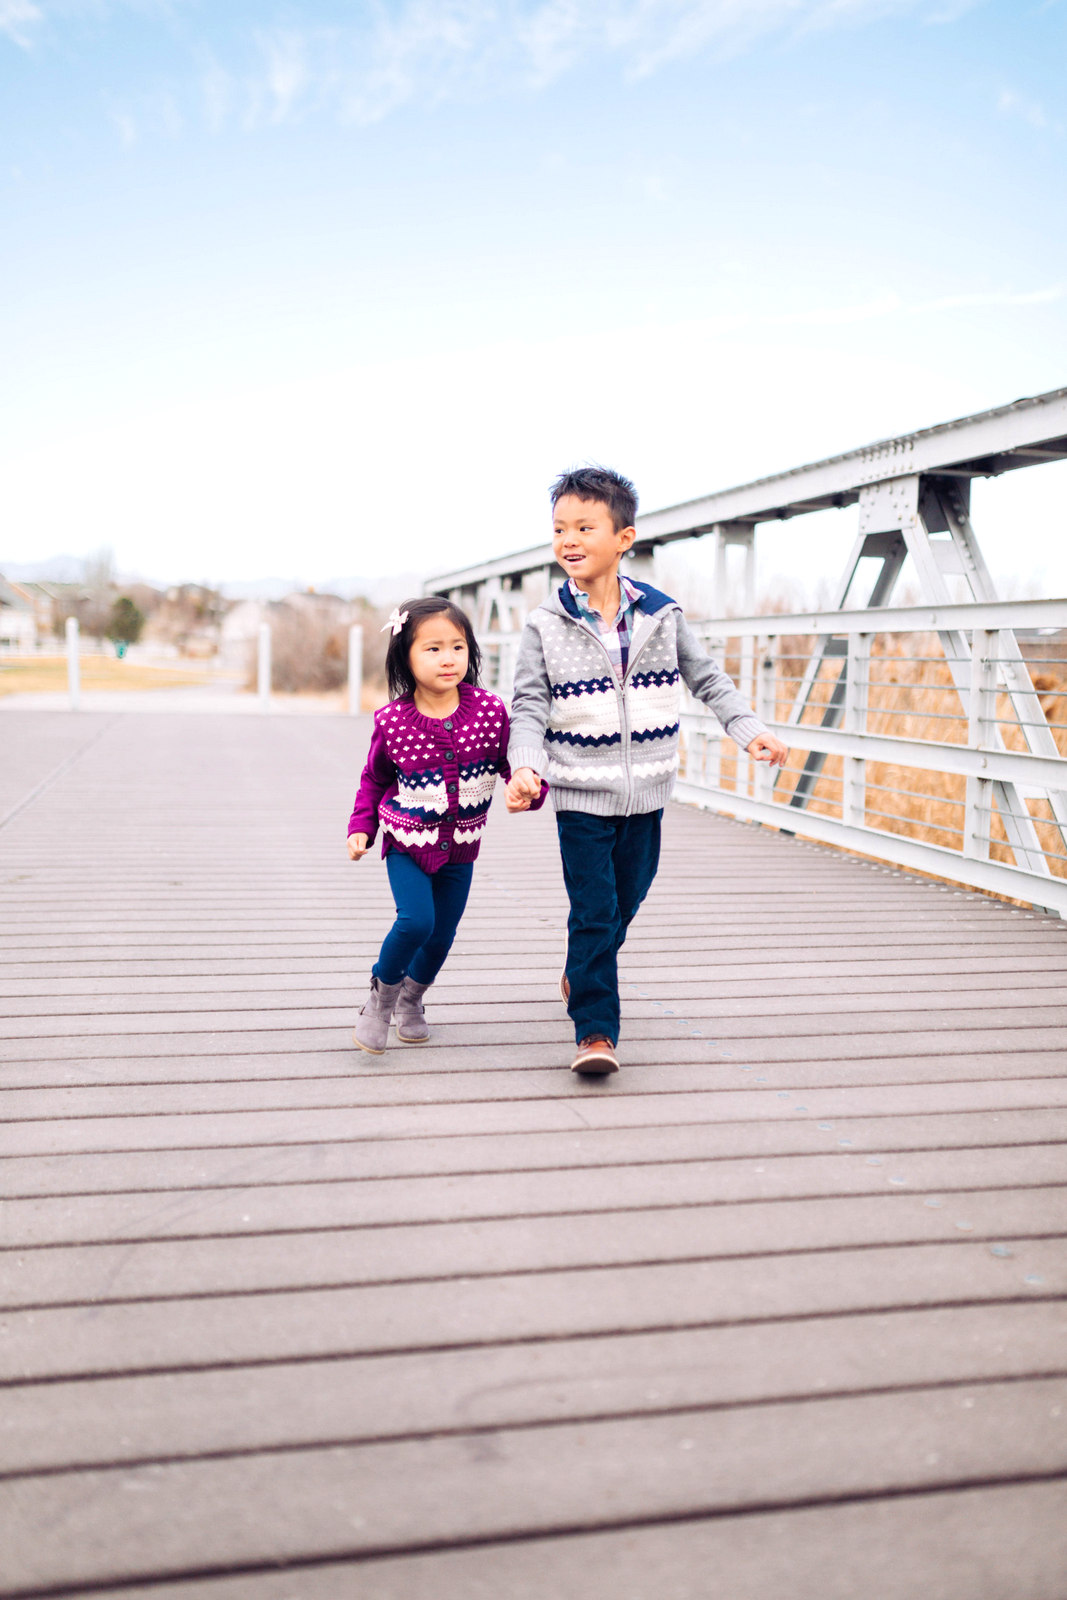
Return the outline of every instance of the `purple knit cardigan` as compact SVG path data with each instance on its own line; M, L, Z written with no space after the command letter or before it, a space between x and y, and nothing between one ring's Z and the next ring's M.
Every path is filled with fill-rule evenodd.
M411 855L421 869L430 875L446 864L474 862L477 856L498 773L508 782L511 776L506 757L510 721L502 701L491 693L464 683L459 686L460 705L450 717L439 719L423 716L409 697L391 702L376 712L370 748L348 827L348 834L366 833L370 845L380 826L383 834L382 855L395 850ZM542 805L548 785L544 784L531 810Z

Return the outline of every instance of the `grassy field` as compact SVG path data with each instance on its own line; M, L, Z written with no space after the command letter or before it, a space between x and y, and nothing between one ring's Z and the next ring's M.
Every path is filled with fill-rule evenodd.
M120 660L111 655L81 657L81 685L84 690L137 690L201 686L216 680L214 675L197 668L152 666ZM65 691L67 686L67 667L65 655L0 660L0 696L26 692Z

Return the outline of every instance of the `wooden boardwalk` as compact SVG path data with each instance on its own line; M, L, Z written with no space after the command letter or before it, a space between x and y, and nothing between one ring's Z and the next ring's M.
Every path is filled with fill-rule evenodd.
M0 872L4 901L0 1465L0 1591L4 1596L118 1594L160 1600L884 1600L1060 1600L1067 1592L1067 1003L1067 930L1058 922L678 806L668 810L662 871L624 953L624 1072L605 1083L571 1078L569 1026L555 994L565 905L550 814L508 819L499 800L454 954L430 998L434 1043L368 1058L348 1043L356 998L391 913L382 863L344 859L343 832L368 727L342 719L12 713L0 715Z

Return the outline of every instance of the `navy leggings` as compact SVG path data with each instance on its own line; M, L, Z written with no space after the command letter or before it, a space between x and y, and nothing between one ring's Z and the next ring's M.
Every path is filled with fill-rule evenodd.
M409 855L393 850L386 857L386 867L397 913L396 921L384 941L372 973L386 985L398 983L408 974L416 984L432 984L448 954L469 895L474 863L448 864L427 875Z

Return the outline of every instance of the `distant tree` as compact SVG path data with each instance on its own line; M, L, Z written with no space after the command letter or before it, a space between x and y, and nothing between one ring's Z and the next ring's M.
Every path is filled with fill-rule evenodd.
M84 557L82 582L84 587L90 594L97 595L105 593L115 586L115 559L112 547L103 546Z
M129 596L123 595L116 599L111 608L106 629L106 637L116 642L135 643L139 638L145 623L145 618L143 613Z
M110 637L108 631L115 592L114 573L115 568L113 551L108 547L102 547L86 556L83 563L83 577L77 604L77 615L82 632L98 639Z

